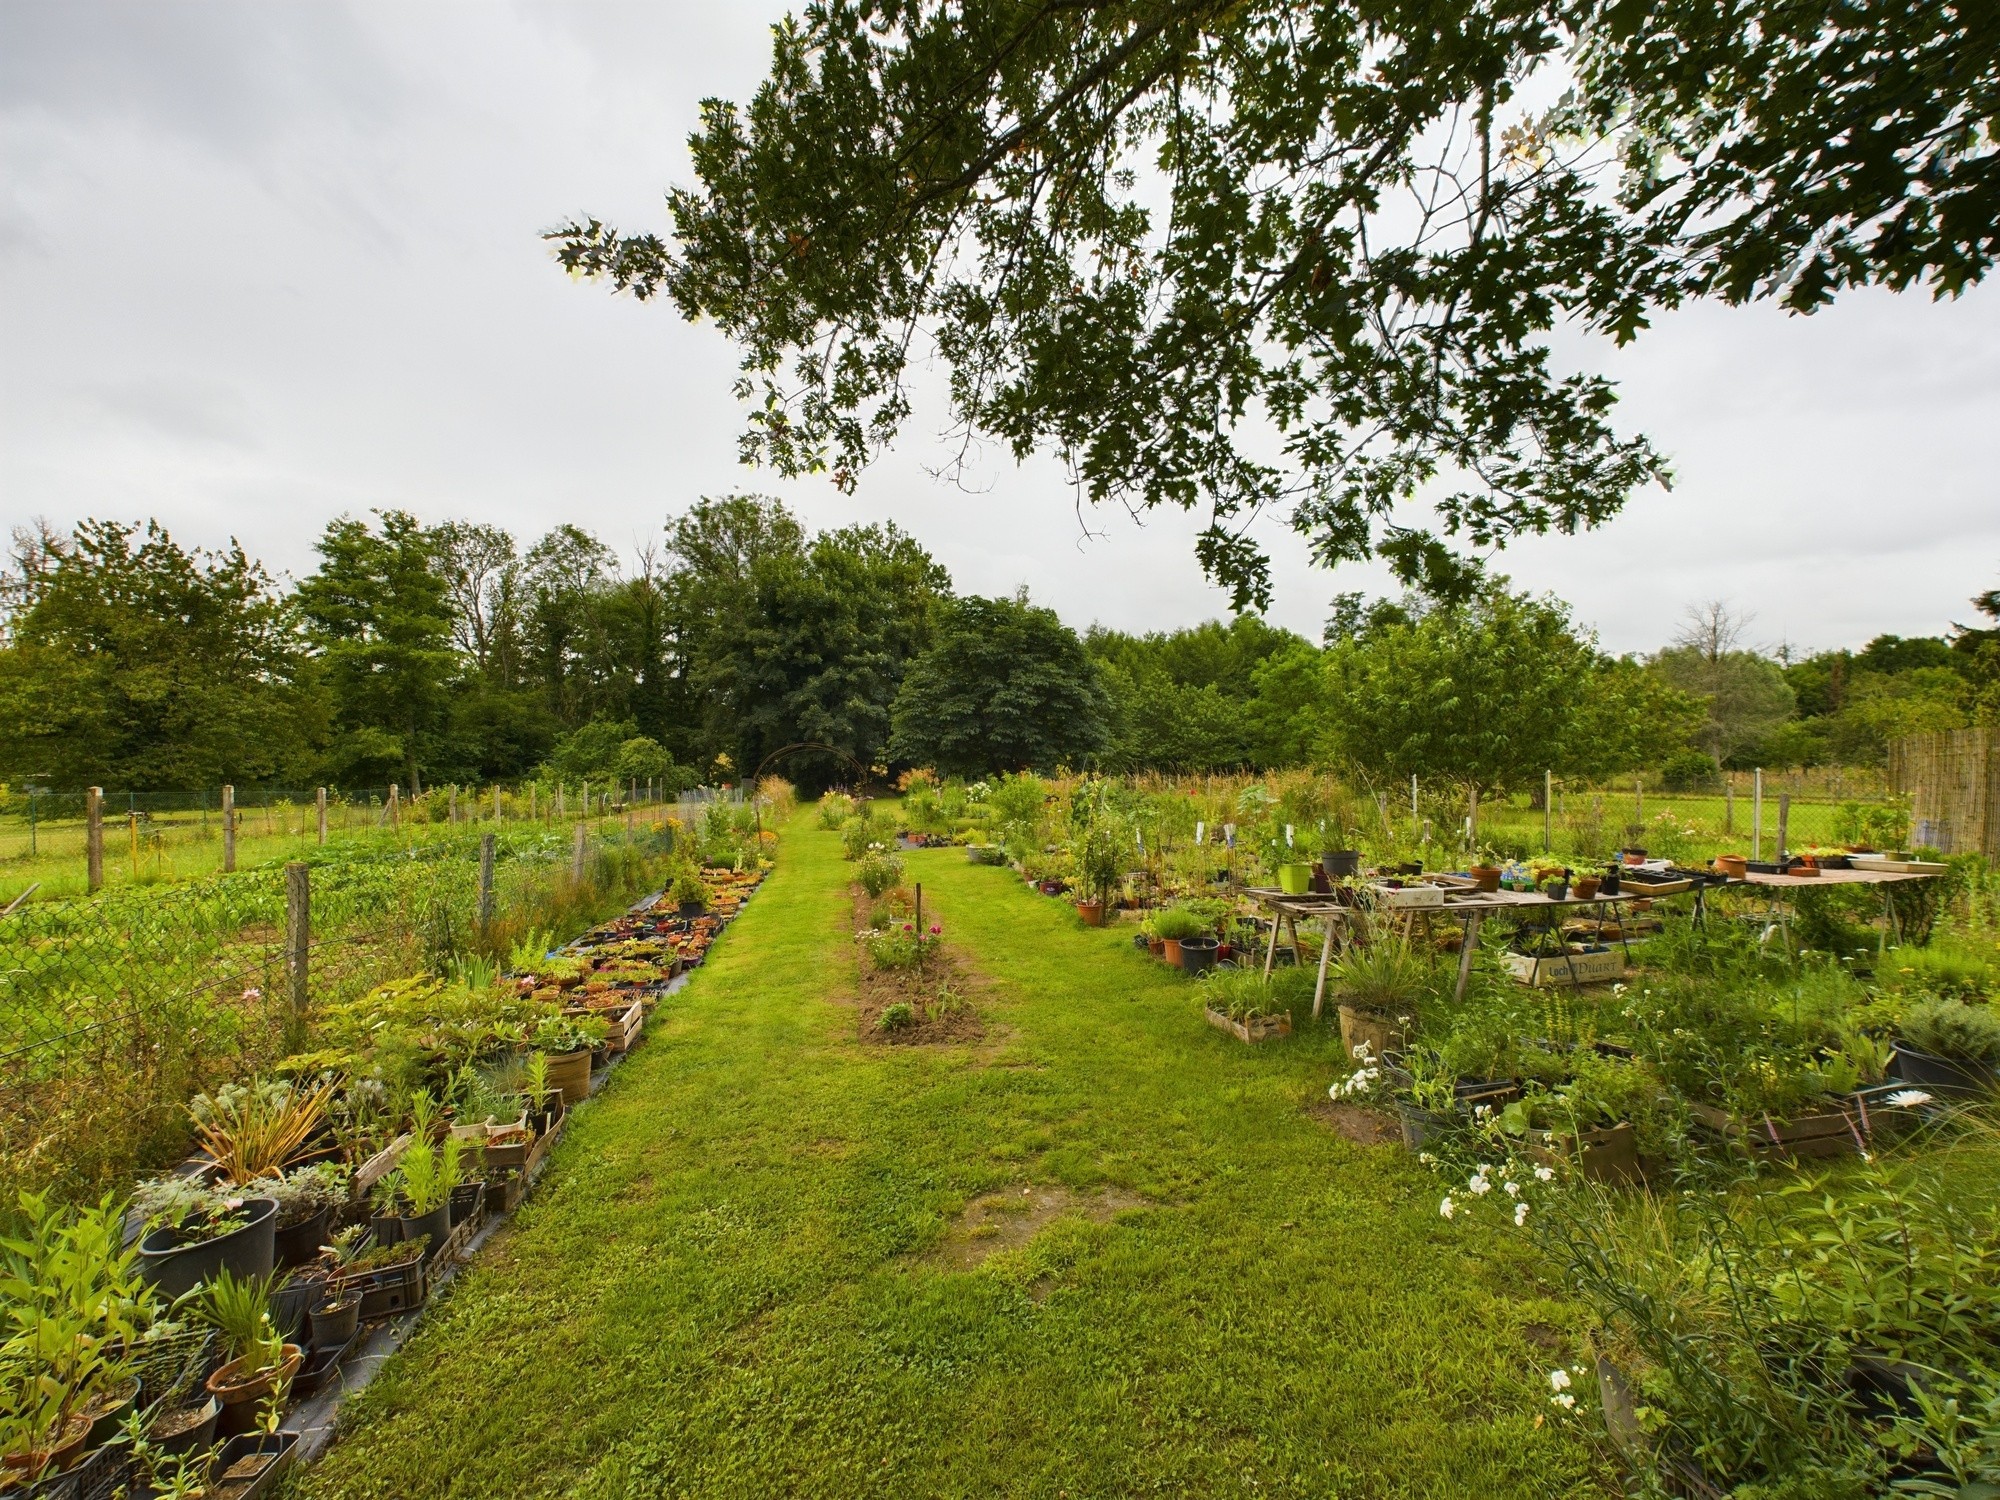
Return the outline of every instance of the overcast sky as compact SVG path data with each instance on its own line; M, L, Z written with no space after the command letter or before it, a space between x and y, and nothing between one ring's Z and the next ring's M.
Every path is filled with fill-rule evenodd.
M564 278L536 236L569 214L592 213L628 228L665 228L662 190L692 176L684 143L703 95L746 99L763 73L775 3L214 3L5 0L0 5L0 522L159 516L183 543L217 545L233 536L280 572L310 571L312 541L331 516L399 505L431 520L473 515L529 538L567 519L629 552L697 496L747 488L780 495L816 527L893 518L917 535L970 593L1029 589L1074 623L1164 629L1226 610L1191 558L1192 520L1098 514L1086 539L1056 463L989 460L973 492L939 483L941 411L925 412L851 497L818 480L787 482L737 465L732 350L711 330ZM2000 571L2000 299L1990 287L1956 303L1868 294L1810 319L1707 307L1676 316L1616 357L1591 350L1623 384L1622 419L1673 456L1678 488L1639 496L1622 519L1592 536L1523 545L1502 563L1518 582L1561 594L1618 651L1657 645L1689 602L1719 597L1755 613L1754 639L1808 648L1943 630ZM1316 637L1334 591L1381 586L1366 569L1331 575L1306 566L1299 541L1273 523L1278 622Z

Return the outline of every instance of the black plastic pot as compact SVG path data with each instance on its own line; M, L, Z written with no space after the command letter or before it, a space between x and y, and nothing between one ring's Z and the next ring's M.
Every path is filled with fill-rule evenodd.
M140 1245L140 1273L169 1301L213 1279L225 1268L238 1278L269 1276L273 1268L277 1201L267 1198L245 1199L245 1209L252 1215L250 1223L228 1235L193 1243L182 1242L173 1230L161 1229L145 1236Z
M140 1396L140 1382L138 1376L129 1377L121 1397L94 1418L85 1446L90 1449L98 1447L115 1437Z
M1328 875L1333 878L1351 877L1358 874L1360 857L1359 852L1350 850L1328 852L1324 857L1323 862Z
M204 1415L179 1431L163 1436L149 1436L149 1444L165 1453L180 1454L198 1451L211 1445L221 1412L221 1404L212 1396L205 1396L198 1408ZM155 1418L156 1427L162 1418Z
M1992 1092L1996 1082L1995 1070L1988 1064L1941 1057L1917 1050L1898 1040L1894 1045L1890 1072L1901 1082L1938 1094L1959 1097L1978 1097Z
M425 1215L400 1217L401 1240L406 1242L428 1234L430 1239L423 1255L426 1264L435 1256L450 1233L450 1205L448 1201Z
M287 1343L303 1344L309 1311L314 1302L324 1295L325 1285L323 1280L302 1284L288 1283L277 1288L270 1296L270 1312L273 1326Z
M1396 1106L1405 1146L1412 1151L1419 1150L1454 1123L1452 1116L1431 1112L1404 1101L1398 1101Z
M299 1435L294 1432L281 1430L274 1435L246 1434L230 1438L222 1447L216 1458L213 1473L215 1480L219 1483L235 1464L251 1456L264 1455L269 1460L249 1486L236 1493L238 1500L261 1500L275 1493L281 1480L292 1464Z
M485 1184L476 1181L460 1185L452 1190L448 1205L450 1224L455 1229L466 1219L477 1213L483 1202Z
M323 1208L309 1218L291 1226L276 1229L274 1235L274 1255L276 1267L291 1268L307 1264L316 1258L325 1241L330 1209Z
M359 1326L360 1296L348 1291L344 1296L344 1307L324 1302L314 1307L310 1315L310 1340L314 1350L343 1347L354 1339Z
M1218 959L1219 943L1215 938L1202 937L1179 940L1179 945L1182 971L1192 974L1199 974L1214 967Z
M707 909L705 904L701 902L685 902L678 905L678 914L681 918L690 919L703 915Z

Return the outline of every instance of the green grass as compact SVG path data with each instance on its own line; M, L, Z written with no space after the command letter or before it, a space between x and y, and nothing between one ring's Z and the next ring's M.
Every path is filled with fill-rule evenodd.
M1325 1032L1251 1050L1204 1025L1185 981L1149 963L1118 931L1092 932L1002 869L970 867L956 850L908 857L960 954L987 977L985 1042L941 1049L859 1042L850 1006L856 974L838 839L798 818L787 832L779 869L602 1096L577 1117L535 1199L471 1267L348 1414L346 1436L299 1487L310 1496L1220 1496L1574 1496L1612 1493L1603 1463L1581 1436L1550 1421L1545 1369L1578 1347L1577 1311L1539 1291L1521 1245L1438 1218L1439 1186L1398 1149L1352 1146L1304 1111L1333 1077L1337 1043ZM1073 1214L967 1271L928 1255L975 1195L1061 1186L1083 1193L1113 1186L1146 1202L1106 1223Z

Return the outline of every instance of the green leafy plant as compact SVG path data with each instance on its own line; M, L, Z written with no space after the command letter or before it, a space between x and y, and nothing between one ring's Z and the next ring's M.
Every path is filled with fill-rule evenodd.
M871 847L859 862L857 876L864 890L870 898L878 898L902 883L904 873L903 863L896 855L881 847Z
M1915 1050L1951 1060L1991 1065L2000 1064L2000 1016L1989 1006L1939 998L1912 1007L1903 1014L1899 1027L1903 1040Z
M713 896L709 887L696 870L690 866L684 866L676 874L670 887L669 894L675 905L685 907L698 906L705 910L710 906Z
M1404 942L1386 938L1349 949L1338 961L1331 976L1341 1001L1353 1008L1387 1016L1407 1017L1416 1015L1437 984L1438 966L1431 958Z
M283 1365L286 1347L273 1322L270 1309L271 1279L253 1276L239 1278L225 1267L193 1294L193 1307L200 1317L218 1330L233 1359L241 1360L238 1380L247 1381Z
M914 1007L908 1002L898 1001L886 1006L877 1021L878 1028L887 1031L897 1031L907 1029L915 1025L918 1019Z
M286 1228L303 1223L323 1211L331 1211L345 1204L348 1198L349 1170L336 1162L324 1162L296 1169L277 1178L261 1180L257 1185L258 1192L278 1202L277 1227Z
M919 932L912 921L865 930L856 936L874 964L886 970L922 970L941 941L941 926L934 924L926 932Z
M188 1105L199 1143L219 1165L226 1182L242 1188L262 1177L278 1176L298 1155L321 1122L337 1087L333 1080L310 1084L288 1079L264 1079L247 1086L234 1084L196 1098Z
M599 1016L557 1015L544 1018L533 1030L532 1039L536 1048L551 1055L562 1055L584 1050L591 1050L603 1045L609 1034L609 1024Z
M1209 928L1196 913L1182 906L1173 906L1155 912L1148 920L1153 934L1164 940L1181 941L1205 936Z
M547 1110L553 1091L549 1082L549 1069L548 1056L544 1051L536 1050L529 1053L524 1067L522 1096L533 1111L539 1112Z
M393 1175L400 1198L407 1208L406 1217L420 1218L445 1206L462 1176L462 1143L456 1136L447 1136L440 1148L422 1137L415 1138L405 1150Z

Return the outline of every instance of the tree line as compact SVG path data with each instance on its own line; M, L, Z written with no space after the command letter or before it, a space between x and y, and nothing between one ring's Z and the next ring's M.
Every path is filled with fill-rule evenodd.
M285 584L234 544L219 551L183 548L158 524L87 520L66 534L43 525L20 533L0 589L0 782L164 790L237 785L423 786L540 777L636 779L671 788L750 775L783 751L785 773L812 787L915 764L969 776L1028 767L1185 772L1332 763L1382 775L1441 777L1495 787L1663 765L1690 786L1724 766L1878 762L1894 734L2000 720L2000 629L1959 629L1950 640L1879 637L1861 649L1797 657L1747 648L1743 623L1718 604L1696 613L1676 640L1649 657L1607 655L1558 601L1513 591L1498 578L1469 600L1339 598L1318 643L1249 614L1150 635L1070 626L1026 597L963 597L924 546L892 524L810 532L776 500L732 496L698 501L627 565L588 531L563 523L527 546L501 528L462 520L428 526L402 510L334 519L319 537L312 573ZM1973 602L2000 622L1992 593Z

